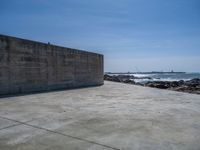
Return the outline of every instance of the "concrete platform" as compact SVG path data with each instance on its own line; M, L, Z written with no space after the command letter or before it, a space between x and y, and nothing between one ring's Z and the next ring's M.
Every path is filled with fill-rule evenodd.
M200 95L182 93L178 92L149 88L131 85L105 81L105 85L98 87L70 90L13 97L5 98L0 98L0 150L80 150L107 150L111 149L116 150L120 149L125 150L200 150Z

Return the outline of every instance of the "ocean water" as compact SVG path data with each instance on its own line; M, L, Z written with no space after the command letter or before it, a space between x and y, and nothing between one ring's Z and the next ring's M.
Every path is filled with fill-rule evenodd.
M160 73L155 73L152 72L148 73L140 73L124 74L125 75L132 75L136 77L140 78L142 79L134 79L135 82L139 82L142 83L150 81L176 81L183 80L185 81L190 80L196 78L200 78L200 73L175 73L177 72L169 73L171 72L167 73L162 72Z

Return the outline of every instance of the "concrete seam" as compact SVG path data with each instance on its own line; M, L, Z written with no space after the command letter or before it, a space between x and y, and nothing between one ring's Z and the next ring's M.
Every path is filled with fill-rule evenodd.
M87 142L93 144L101 146L107 148L115 150L119 150L121 149L117 148L106 145L99 143L98 143L94 141L89 140L78 137L77 137L70 135L62 133L48 129L34 125L29 124L25 122L18 121L13 119L11 119L4 117L0 116L0 118L6 119L12 121L16 121L14 122L21 123L18 125L22 125L22 124L28 126L38 129L47 131L53 133L57 134L71 138L81 141Z
M29 120L31 121L28 121L21 123L14 124L6 127L0 128L0 131L6 129L13 127L19 126L20 125L24 125L22 124L27 123L32 121L34 120ZM0 118L7 120L8 120L8 118L2 117L0 115ZM17 121L11 120L9 120L15 122Z
M21 123L17 123L19 124L14 124L6 127L0 128L0 131L6 129L17 126L22 125Z

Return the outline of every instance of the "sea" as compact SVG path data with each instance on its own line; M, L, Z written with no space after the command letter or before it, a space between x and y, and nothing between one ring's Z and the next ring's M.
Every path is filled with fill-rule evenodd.
M200 73L196 73L182 72L147 72L143 73L120 73L121 76L122 74L125 75L132 75L137 78L139 79L133 79L135 82L142 83L150 81L177 81L182 80L187 81L195 78L199 78L200 80ZM119 74L109 74L112 75L119 75Z

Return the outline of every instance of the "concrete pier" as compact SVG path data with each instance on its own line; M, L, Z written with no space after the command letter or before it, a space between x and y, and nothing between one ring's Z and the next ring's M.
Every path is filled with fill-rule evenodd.
M144 87L106 81L104 85L99 87L86 88L73 90L60 91L6 98L0 98L0 149L3 150L85 150L120 150L200 150L200 95L190 94Z

